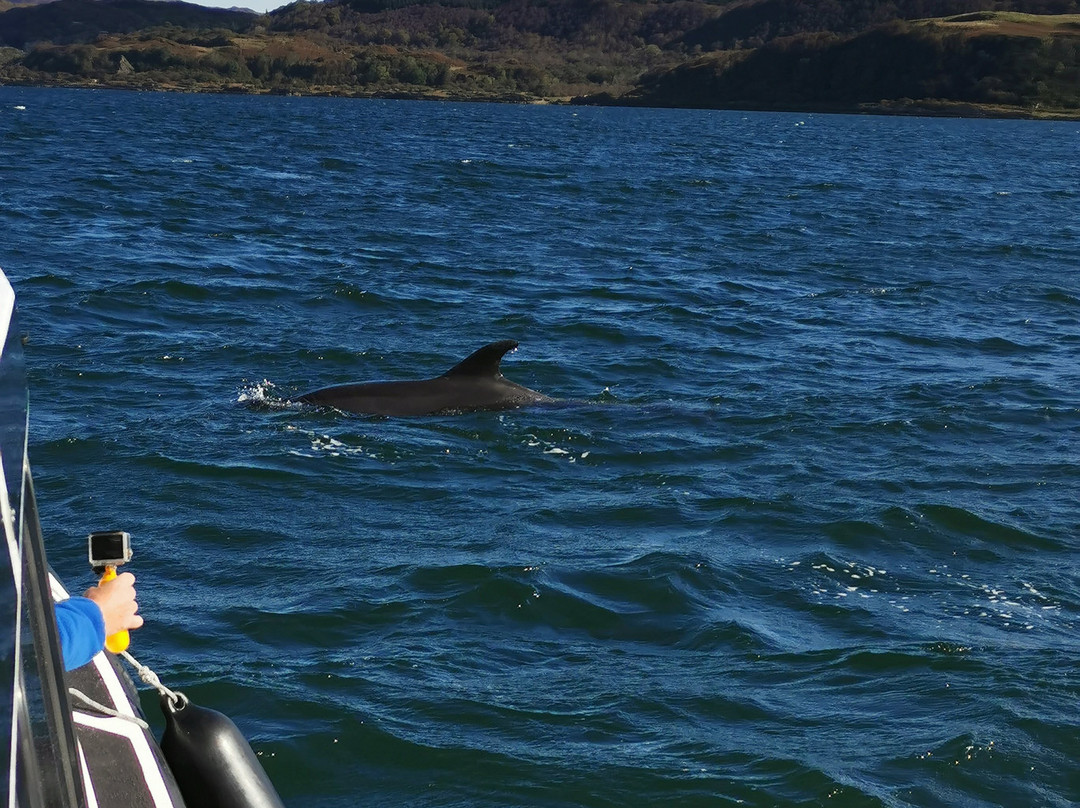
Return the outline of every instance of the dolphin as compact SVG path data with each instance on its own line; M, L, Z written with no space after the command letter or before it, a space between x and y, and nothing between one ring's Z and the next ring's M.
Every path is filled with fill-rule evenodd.
M500 373L500 363L504 355L518 347L518 341L504 340L484 346L437 378L409 381L389 381L340 385L312 391L299 397L297 401L323 407L330 407L350 413L392 416L410 416L504 410L540 403L550 403L557 400L508 380Z

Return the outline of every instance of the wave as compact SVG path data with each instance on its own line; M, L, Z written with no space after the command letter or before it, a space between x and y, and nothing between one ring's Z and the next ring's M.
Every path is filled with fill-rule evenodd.
M593 569L566 569L551 565L495 568L477 565L416 569L405 572L404 583L414 598L422 598L426 608L437 608L445 617L456 621L523 625L540 632L577 633L600 640L703 650L734 646L743 650L763 644L755 633L722 608L722 599L732 591L723 574L704 560L662 553L652 553L632 560Z

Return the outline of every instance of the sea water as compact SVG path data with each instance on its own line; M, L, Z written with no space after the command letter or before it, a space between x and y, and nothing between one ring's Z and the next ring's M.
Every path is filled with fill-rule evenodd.
M145 625L131 649L175 688L241 725L288 806L1071 806L1079 802L1080 465L1080 124L223 96L0 88L0 261L18 295L30 387L30 451L51 563L76 592L91 584L83 538L92 529L129 529ZM435 377L483 344L508 337L522 346L502 362L506 377L566 401L564 406L403 419L355 416L291 405L297 393L340 382Z

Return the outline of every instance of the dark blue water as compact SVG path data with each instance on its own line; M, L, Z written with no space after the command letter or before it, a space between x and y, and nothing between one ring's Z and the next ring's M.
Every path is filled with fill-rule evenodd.
M1080 181L1080 124L193 96L0 88L0 262L17 288L30 373L31 448L51 561L74 589L90 584L83 538L90 529L130 529L146 627L132 638L135 654L198 702L227 712L244 728L289 806L1069 806L1080 802L1080 573ZM483 344L508 337L522 344L502 365L508 378L575 403L565 407L394 420L321 412L285 403L298 392L339 382L434 377Z

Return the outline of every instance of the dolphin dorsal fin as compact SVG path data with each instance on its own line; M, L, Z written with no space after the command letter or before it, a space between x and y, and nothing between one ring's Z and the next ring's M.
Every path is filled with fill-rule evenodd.
M503 340L486 345L479 349L444 374L444 377L464 376L479 377L501 377L500 361L506 353L518 347L518 342L511 340Z

